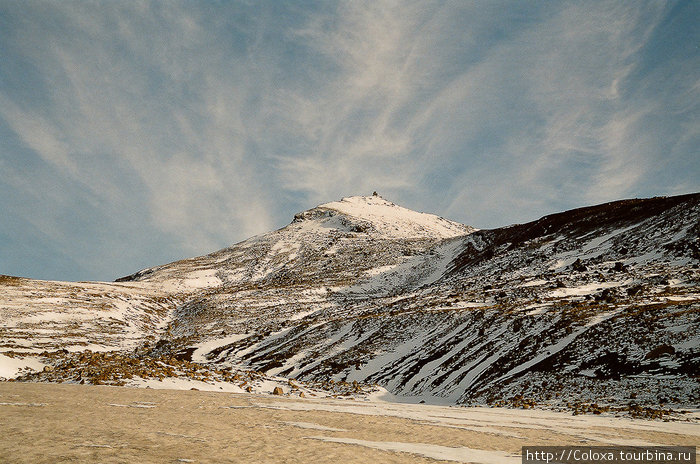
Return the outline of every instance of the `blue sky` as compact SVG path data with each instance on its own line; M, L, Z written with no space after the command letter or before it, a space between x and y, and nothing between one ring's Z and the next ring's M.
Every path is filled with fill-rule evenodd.
M686 193L700 190L700 1L417 1L160 1L0 1L0 273L57 280L110 280L143 268L209 252L287 224L295 213L344 196L377 192L399 204L485 229L534 219L548 213L623 198Z

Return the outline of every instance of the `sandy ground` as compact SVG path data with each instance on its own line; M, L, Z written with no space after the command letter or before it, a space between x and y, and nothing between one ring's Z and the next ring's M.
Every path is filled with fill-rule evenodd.
M78 385L0 382L0 463L53 463L72 462L129 463L170 463L185 462L208 463L428 463L442 462L520 463L520 450L523 445L627 444L700 445L700 425L696 423L668 423L594 416L572 416L566 413L482 408L460 408L351 401L289 398L212 392L145 389Z

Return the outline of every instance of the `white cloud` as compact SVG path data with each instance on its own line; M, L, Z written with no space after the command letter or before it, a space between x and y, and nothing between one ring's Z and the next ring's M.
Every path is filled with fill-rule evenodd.
M248 124L256 124L246 113L252 108L243 101L251 92L252 80L236 81L240 75L227 75L227 62L219 56L223 51L207 48L214 38L206 36L195 15L182 9L136 3L95 8L76 8L67 3L53 5L55 17L63 20L67 39L54 42L36 29L29 28L43 38L49 46L23 45L23 54L51 81L50 101L22 105L13 102L11 96L1 95L0 114L22 141L46 161L88 188L94 195L118 209L130 192L124 190L121 178L104 171L118 158L130 175L137 176L146 187L146 202L156 227L180 237L184 249L199 251L266 230L272 223L269 214L270 193L261 182L255 159L245 149L251 138L260 135L258 127L249 130ZM135 10L148 9L144 18Z
M563 4L535 12L533 18L504 25L501 20L517 18L521 11L504 14L502 5L483 9L479 5L451 4L439 8L427 4L376 2L339 3L338 11L313 16L297 34L336 65L328 80L305 95L295 95L285 102L298 135L304 137L309 152L281 157L285 187L308 192L312 200L319 201L339 194L378 189L397 194L423 190L434 204L437 195L426 186L427 179L437 171L456 167L452 182L441 186L451 198L469 197L477 179L509 201L543 205L567 195L576 204L613 199L630 193L650 167L650 153L638 149L636 120L650 107L621 98L621 92L635 67L636 54L643 47L666 11L664 2L644 4L609 2ZM447 210L468 221L458 209L469 207L455 200ZM493 29L513 27L499 35Z
M33 78L31 85L5 86L0 78L0 118L28 148L90 195L91 206L124 223L135 215L150 222L150 229L176 241L183 254L202 253L275 227L291 217L291 208L309 207L347 195L377 191L406 206L482 226L494 226L570 207L637 194L666 154L676 167L662 186L669 192L696 186L687 169L674 184L673 173L688 165L698 138L696 119L698 95L697 60L675 61L678 70L642 63L645 50L670 9L667 2L563 2L555 3L489 2L361 1L321 2L313 8L291 5L237 2L217 6L145 1L133 2L28 4L26 9L11 9L13 30L4 36L0 59ZM52 194L71 204L72 189ZM51 221L44 222L41 230L51 231Z
M423 4L379 2L343 2L331 16L314 16L295 36L303 39L306 46L329 62L333 70L321 86L307 89L304 94L294 94L285 102L294 128L300 131L295 135L304 137L309 153L280 157L280 168L288 174L283 177L288 188L307 191L315 201L340 193L365 192L378 188L390 190L408 188L416 171L408 157L414 149L414 139L408 130L401 114L424 82L414 67L416 45L423 37L415 33L421 17L416 15L428 7Z
M536 215L567 207L617 199L633 193L659 154L655 147L644 145L649 140L640 121L658 109L646 102L623 98L628 77L636 68L637 55L665 13L664 4L611 4L590 2L584 5L571 4L551 13L546 19L524 29L513 39L502 43L479 63L477 71L464 75L459 87L469 89L479 85L480 98L474 99L470 96L463 103L495 101L498 106L506 102L509 107L503 116L508 125L493 134L495 140L491 148L504 163L491 165L488 171L479 174L479 179L490 185L490 202L483 208L491 208L493 203L511 205L498 213L514 220L534 219ZM475 175L467 171L461 181L467 188L457 193L447 212L457 213L467 205L480 206L469 199ZM494 115L484 104L476 110L479 115ZM515 80L511 89L503 85L504 74ZM477 118L468 116L467 121L473 124ZM489 223L499 225L494 217Z

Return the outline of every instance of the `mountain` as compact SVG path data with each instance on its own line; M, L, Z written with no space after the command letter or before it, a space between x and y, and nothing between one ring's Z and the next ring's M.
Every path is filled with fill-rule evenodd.
M404 251L417 254L441 240L468 234L476 229L429 214L415 212L394 204L378 196L344 198L338 202L328 203L295 215L292 224L279 230L253 238L206 256L171 263L167 265L143 270L129 276L117 279L118 282L139 281L167 283L179 289L213 287L245 282L283 279L293 269L316 279L314 267L333 266L332 272L322 272L332 279L346 279L357 273L355 268L346 268L348 263L335 259L337 253L359 263L364 269L374 269L379 262L394 262ZM383 249L385 244L392 250Z
M348 395L374 383L386 388L398 401L559 407L581 412L622 411L656 417L673 408L698 407L700 360L700 194L619 201L550 215L533 222L482 231L429 214L412 212L377 196L346 198L297 214L288 226L247 240L212 254L139 271L114 283L57 283L7 277L0 279L0 347L9 357L34 356L50 366L46 372L25 374L24 379L58 381L84 379L128 383L128 376L148 376L147 369L125 375L125 367L155 360L172 370L158 370L158 377L194 372L201 378L229 379L228 372L247 372L250 385L272 379L292 379L298 393L303 385ZM86 348L113 354L79 354ZM109 363L109 373L99 369L99 363Z

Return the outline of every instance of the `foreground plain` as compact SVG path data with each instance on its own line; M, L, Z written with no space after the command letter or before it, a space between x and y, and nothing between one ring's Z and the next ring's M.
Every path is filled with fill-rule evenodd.
M291 398L211 392L144 389L85 385L0 382L0 463L59 463L63 462L148 463L187 462L210 463L319 463L338 462L421 463L440 462L519 463L521 445L623 444L628 445L697 445L700 441L700 425L696 422L666 422L595 416L576 416L559 412L489 408L463 408L340 400Z

